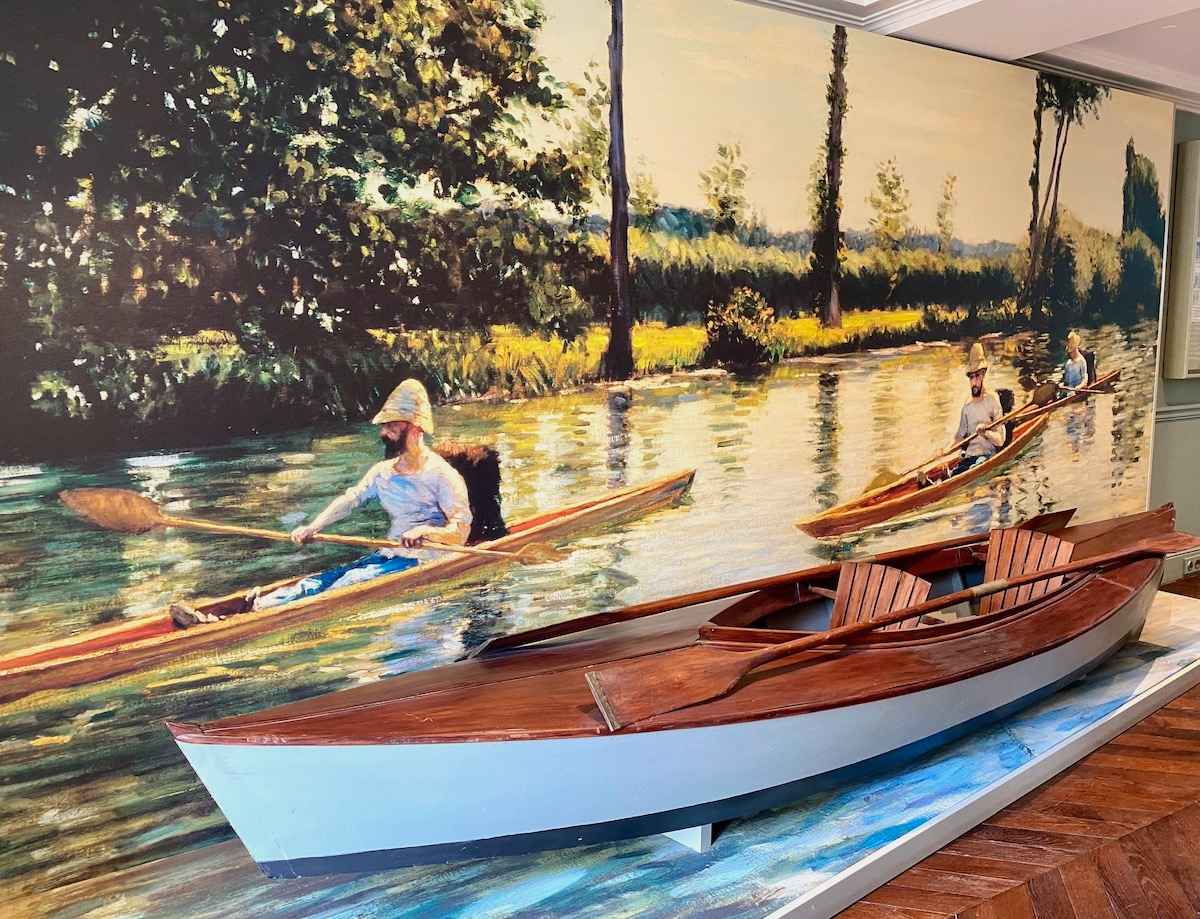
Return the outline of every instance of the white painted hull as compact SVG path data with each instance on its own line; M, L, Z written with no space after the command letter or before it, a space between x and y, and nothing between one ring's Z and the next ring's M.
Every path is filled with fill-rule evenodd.
M1140 629L1156 588L1151 581L1098 626L1060 646L996 670L939 687L861 704L797 715L718 726L563 739L372 745L270 745L179 742L182 750L254 858L271 875L286 875L358 870L580 844L674 830L754 812L801 796L810 789L849 779L857 772L884 764L879 758L905 751L913 754L1025 703L1094 667Z

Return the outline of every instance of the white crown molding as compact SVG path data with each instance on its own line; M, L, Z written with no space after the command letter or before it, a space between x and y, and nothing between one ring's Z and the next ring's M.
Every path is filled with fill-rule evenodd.
M739 2L750 5L768 8L805 16L822 21L854 28L862 28L863 17L840 11L831 9L817 3L809 3L802 0L739 0Z
M780 10L882 34L888 34L910 28L928 20L974 4L980 0L825 0L740 0L746 3ZM854 8L864 10L860 14Z
M1160 405L1155 412L1155 423L1163 423L1193 421L1200 421L1200 403L1192 403L1176 405Z
M1115 88L1139 93L1168 101L1185 110L1200 113L1200 81L1193 75L1104 51L1078 46L1070 46L1055 53L1043 53L1011 62L1034 68L1100 82ZM972 5L980 0L823 0L738 0L744 3L775 9L824 21L887 35L909 30L923 22ZM861 15L852 11L852 6L865 10Z
M881 34L889 35L912 28L927 21L973 5L980 0L903 0L903 2L864 17L864 29Z
M1072 47L1069 51L1070 57L1052 53L1039 54L1016 62L1039 69L1085 79L1168 101L1185 110L1200 113L1200 83L1195 76L1108 52Z

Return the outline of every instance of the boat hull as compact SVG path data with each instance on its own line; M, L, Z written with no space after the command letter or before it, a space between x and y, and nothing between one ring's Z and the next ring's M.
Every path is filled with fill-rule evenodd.
M175 731L180 747L262 869L270 876L296 876L380 869L603 842L675 830L756 813L911 758L1036 701L1098 665L1141 629L1161 577L1161 566L1091 629L1049 649L962 680L872 701L792 715L710 726L583 737L469 742L320 745L190 741L186 730Z
M474 555L455 555L406 570L269 609L241 614L183 629L175 627L167 611L91 631L42 646L27 649L0 660L0 705L37 692L85 684L165 664L182 656L217 648L317 619L347 605L396 596L460 576L498 560ZM589 529L625 520L677 503L689 489L696 470L684 470L668 476L626 488L515 523L508 535L479 545L486 548L512 552L533 541L561 539ZM221 597L196 600L194 605L203 611L217 611L227 603L240 603L244 590ZM261 586L264 592L295 581L296 576Z
M1049 417L1042 415L1023 426L1014 437L1013 441L986 461L966 471L919 490L903 491L896 496L878 495L866 500L862 498L797 522L796 527L808 535L817 538L836 536L857 531L866 527L890 521L907 514L926 510L942 502L970 484L988 476L1017 459L1042 431L1047 423ZM905 482L916 481L910 476Z

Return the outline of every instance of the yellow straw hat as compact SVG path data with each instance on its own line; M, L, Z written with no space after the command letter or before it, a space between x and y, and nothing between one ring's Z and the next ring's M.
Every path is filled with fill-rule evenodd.
M417 380L409 378L398 385L387 398L381 409L372 419L372 423L379 425L396 421L404 421L415 425L430 434L434 434L434 424L429 397L423 385Z
M1077 332L1071 331L1068 335L1066 340L1067 348L1081 348L1081 339Z
M981 343L977 342L972 345L968 358L966 373L968 376L980 370L986 372L988 365L984 349Z

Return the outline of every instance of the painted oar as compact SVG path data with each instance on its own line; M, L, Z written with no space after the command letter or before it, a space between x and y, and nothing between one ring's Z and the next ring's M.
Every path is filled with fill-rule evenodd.
M750 652L698 645L651 654L589 670L584 675L595 701L611 731L642 720L719 698L736 688L750 672L767 663L961 603L1045 579L1092 570L1145 557L1160 556L1200 545L1200 539L1179 532L1143 540L1126 549L1023 575L991 581L882 616Z
M63 504L80 516L106 529L132 533L143 533L157 528L176 527L227 535L235 535L290 542L291 536L286 532L221 524L166 514L152 499L131 490L107 488L82 488L63 491L58 495ZM567 554L544 543L530 543L513 552L492 550L425 540L420 548L501 559L526 564L539 564L563 559ZM318 533L311 538L315 541L369 548L405 548L401 542L361 537Z

